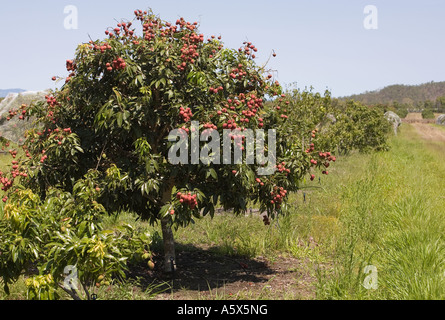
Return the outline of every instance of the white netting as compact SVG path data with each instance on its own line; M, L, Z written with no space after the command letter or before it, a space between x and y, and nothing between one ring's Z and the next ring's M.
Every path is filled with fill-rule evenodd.
M436 123L439 125L444 125L445 127L445 114L441 115L440 115L437 120Z
M20 113L13 117L8 122L9 112L14 110L20 112L20 107L24 104L29 105L34 102L44 100L48 92L24 92L22 93L10 93L0 104L0 137L6 138L8 140L19 145L23 143L24 139L24 134L26 130L30 129L32 123L29 121L19 119Z
M402 121L400 117L395 113L391 111L387 111L384 116L387 120L392 123L394 131L394 134L397 135L399 126L402 124Z

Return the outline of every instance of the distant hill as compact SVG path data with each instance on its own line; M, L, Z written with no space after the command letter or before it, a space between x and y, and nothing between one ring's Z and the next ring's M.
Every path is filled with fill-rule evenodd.
M341 100L345 100L352 99L368 105L379 104L387 104L395 101L401 104L406 104L414 106L418 104L423 104L426 100L435 101L439 97L445 97L445 81L443 82L432 82L419 85L391 85L379 90L338 98Z
M15 88L13 89L0 89L0 98L5 97L10 93L18 93L25 92L26 90Z

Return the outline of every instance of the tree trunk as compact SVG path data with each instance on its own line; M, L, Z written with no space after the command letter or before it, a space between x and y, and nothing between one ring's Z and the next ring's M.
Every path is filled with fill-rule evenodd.
M162 218L161 222L163 238L164 252L164 271L171 274L175 269L176 259L175 248L174 237L172 229L172 225L171 218L167 216Z
M161 217L161 225L163 238L164 252L164 271L168 273L174 272L176 263L175 244L174 237L172 229L172 221L171 217L168 213L165 217ZM170 184L164 192L162 199L162 203L165 204L169 203L171 200L171 195L173 187L173 183L168 183Z

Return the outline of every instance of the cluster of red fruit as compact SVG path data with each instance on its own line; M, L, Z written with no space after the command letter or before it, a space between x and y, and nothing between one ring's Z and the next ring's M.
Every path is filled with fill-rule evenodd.
M177 66L179 70L184 71L188 63L194 64L199 56L199 54L197 51L198 45L204 41L204 34L197 35L195 32L190 34L186 34L181 38L184 42L183 46L180 50L182 55L180 56L182 63ZM190 24L189 22L187 26L190 29L195 26Z
M43 164L48 157L45 153L41 158L40 161L42 164Z
M159 22L154 20L150 20L150 19L146 17L147 13L147 11L142 12L142 10L135 10L134 13L136 17L136 19L144 22L143 26L144 38L145 40L150 41L154 39L155 37L155 32L154 28L156 26L154 25L159 26Z
M230 74L229 75L232 79L236 79L240 80L244 78L243 77L247 76L247 72L243 71L243 65L239 63L238 68L236 68L232 69Z
M0 175L0 183L4 186L0 189L6 192L7 191L11 188L14 182L14 181L7 178L8 177L2 177L4 176Z
M147 16L147 11L142 12L142 10L135 10L136 19L144 22L143 26L144 38L145 40L150 41L156 38L156 31L159 30L159 36L163 37L168 35L172 35L175 33L180 31L179 28L187 29L193 32L196 28L198 23L196 22L193 23L187 22L182 18L178 19L176 22L176 26L174 26L170 23L166 23L164 29L161 22L153 19ZM201 43L204 39L204 35L197 36Z
M240 53L244 51L244 54L248 56L251 56L254 60L256 57L254 53L255 52L259 51L258 50L251 42L245 42L243 43L245 46L241 48L239 48L239 51Z
M19 165L18 161L13 160L15 161L12 161L12 167L11 174L12 178L10 179L2 172L0 170L0 183L4 186L0 189L6 192L13 186L14 180L16 177L21 176L25 177L29 176L25 172L21 171ZM4 197L2 202L6 202L7 198L8 197ZM10 151L11 154L14 154L14 158L15 158L16 152L12 152Z
M18 161L14 161L16 160L12 161L12 169L11 174L13 178L17 178L15 177L20 176L27 177L27 173L23 172L22 173L19 169ZM0 174L1 176L1 172Z
M154 28L156 22L156 26L158 26L158 24L155 20L154 23L151 21L145 21L147 22L143 24L143 28L144 38L145 40L150 41L154 39L156 37Z
M216 94L220 91L223 91L224 88L221 86L220 86L216 88L210 87L209 90L210 93Z
M101 51L101 53L103 53L107 50L110 50L112 48L110 44L106 42L105 43L101 45L95 44L93 48L93 46L90 46L90 48L95 50L97 51ZM91 44L94 42L90 41ZM107 30L106 33L108 32Z
M184 122L186 123L190 121L193 116L193 114L190 108L188 108L180 107L180 112L179 114L183 121Z
M235 121L236 120L228 120L227 123L223 123L223 128L226 129L237 129L237 125Z
M50 107L54 107L59 105L59 104L56 99L56 98L52 96L47 96L46 94L45 98L47 103Z
M264 182L262 182L260 178L256 178L256 182L261 186L264 186L265 185Z
M142 20L144 19L144 15L147 15L148 13L147 11L137 10L135 10L134 13L136 17L137 20Z
M259 121L258 126L260 129L264 127L263 118L259 118L258 121Z
M335 162L337 157L333 156L330 152L318 152L318 154L313 155L312 160L311 158L310 162L313 167L318 166L320 167L323 166L326 168L330 168L330 162ZM315 144L311 143L308 149L304 150L308 154L312 154L315 150ZM315 129L311 132L311 136L314 140L315 139L319 130ZM310 178L312 182L313 181L314 181L316 177L313 173ZM329 171L325 170L321 174L328 175L329 175Z
M290 174L290 169L285 168L286 164L285 162L281 162L283 163L279 164L276 166L278 171L281 173L285 172L286 176L289 174Z
M314 143L311 143L310 148L309 147L306 151L306 153L310 153L314 151L315 150L315 146Z
M190 129L184 126L182 127L181 127L179 131L180 131L182 138L186 138L189 133L190 133Z
M278 101L279 105L276 106L276 108L278 111L283 110L281 111L284 112L279 116L284 119L288 119L288 116L286 115L287 111L287 109L284 109L282 110L282 106L287 106L291 103L288 101L284 101L286 100L282 99L286 97L285 94L282 94L280 99Z
M239 120L242 123L249 123L252 118L256 117L259 109L263 107L263 99L259 98L254 94L246 95L244 93L240 93L238 97L227 99L227 103L225 104L223 109L216 112L220 116L228 112L228 109L234 111L242 105L246 105L248 109L240 111L242 115ZM236 129L237 127L235 120L229 120L225 123L223 123L223 129ZM259 128L262 128L264 126L263 119L259 118L258 120L259 124ZM236 118L238 117L235 113L232 118Z
M330 152L320 152L318 155L319 159L318 161L314 159L309 160L311 161L312 166L316 166L320 163L326 168L330 168L330 162L336 162L336 157L332 156ZM309 153L313 151L314 149L313 144L311 144L311 148L305 151ZM328 175L329 175L329 171L325 170L321 172L323 173L321 174ZM311 181L315 180L315 175L311 174Z
M75 71L76 67L76 65L75 65L73 60L67 60L66 63L66 67L67 71Z
M327 169L330 165L330 161L334 162L336 161L336 157L332 156L330 152L325 152L327 153L320 153L318 154L319 158L320 161L326 160L323 164ZM313 159L311 159L311 164L315 166L316 165L319 163L317 160Z
M331 155L331 153L329 152L321 153L320 151L319 156L321 159L325 159L329 161L336 162L336 157ZM325 165L328 169L329 166L329 163L327 162L326 161Z
M217 126L211 123L207 123L203 125L203 129L206 129L202 132L202 136L206 138L210 136L212 132L218 129Z
M126 63L124 59L120 57L114 60L113 59L112 66L110 63L106 63L106 67L109 72L113 70L114 69L118 70L122 70L126 68Z
M322 159L327 160L323 163L324 167L329 168L330 164L330 161L335 162L336 162L336 157L332 156L330 152L325 152L327 153L320 153L319 155L320 159ZM321 173L327 175L330 173L326 170Z
M246 138L247 137L243 134L235 134L231 132L230 131L229 136L232 140L240 141L244 141ZM237 128L233 131L240 133L242 130L241 128Z
M318 129L316 129L312 131L312 136L311 134L312 138L316 138L316 134L318 131Z
M274 191L271 192L271 196L272 200L269 202L273 205L275 205L276 209L280 209L281 207L281 205L287 194L287 190L286 190L282 187L278 188L276 185L274 188Z
M14 158L16 158L18 152L15 150L11 150L13 149L9 150L10 155Z
M256 97L255 94L251 94L251 95L247 97L241 96L241 103L246 103L248 110L246 110L242 111L242 114L247 117L244 120L244 122L249 122L249 118L255 117L256 116L259 109L262 108L263 104L263 99L259 98ZM262 119L259 119L260 124L262 121L263 123ZM243 121L242 118L241 121Z
M217 130L217 126L211 123L207 123L203 125L204 130L205 129L212 130Z
M109 36L110 38L119 37L122 31L124 32L125 36L130 37L134 35L134 28L133 30L129 29L132 25L132 22L127 22L129 23L123 22L119 22L121 23L118 23L116 28L115 28L111 31L107 30L106 29L105 34Z
M176 25L180 26L181 28L185 28L191 31L195 30L197 27L198 23L196 22L192 23L185 21L185 19L181 17L181 18L176 21Z
M177 198L180 202L181 204L189 206L190 209L193 210L197 207L198 203L196 194L192 195L191 193L183 194L180 192L177 193Z
M26 145L23 145L22 147L25 153L25 156L30 159L32 158L31 154L30 154L28 149Z
M37 135L40 136L44 136L46 133L48 136L52 133L62 133L62 130L64 133L71 134L72 132L71 128L65 128L61 130L62 129L57 128L53 130L48 128L49 129L45 129L41 132L37 132ZM33 142L32 140L31 142Z
M75 64L73 60L67 60L66 63L66 69L71 72L66 79L66 83L67 81L68 83L75 74L75 70L77 69L77 65Z
M9 121L14 117L17 115L17 111L15 110L10 110L9 112L9 116L5 119L8 121ZM24 120L24 114L26 114L26 111L22 111L23 113L19 118L20 120Z
M27 105L26 104L22 104L20 108L21 112L20 111L21 115L19 117L20 120L24 120L25 118ZM9 116L5 119L8 121L9 121L18 114L19 110L16 110L12 109L10 110L9 111Z

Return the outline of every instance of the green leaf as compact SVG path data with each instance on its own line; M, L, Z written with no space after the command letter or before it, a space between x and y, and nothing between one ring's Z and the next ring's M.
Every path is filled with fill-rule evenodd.
M117 89L118 88L113 88L113 92L114 92L116 97L119 104L121 104L122 100L122 96L121 95Z
M79 224L78 228L78 232L81 236L84 233L86 226L87 221L83 221L83 222Z
M123 122L123 113L118 113L116 117L118 127L120 127L121 129Z
M168 95L168 99L172 99L174 96L174 92L171 90L170 89L167 93Z
M213 178L216 180L218 180L218 176L215 170L213 169L215 168L210 168L209 170L210 174L212 177Z
M143 84L143 76L141 75L137 75L139 76L136 76L135 80L135 84L138 85L138 84L142 86ZM141 87L140 90L141 90L145 87Z
M172 206L171 204L167 204L163 206L160 211L160 215L162 218L168 215L169 215L169 211L171 210Z

